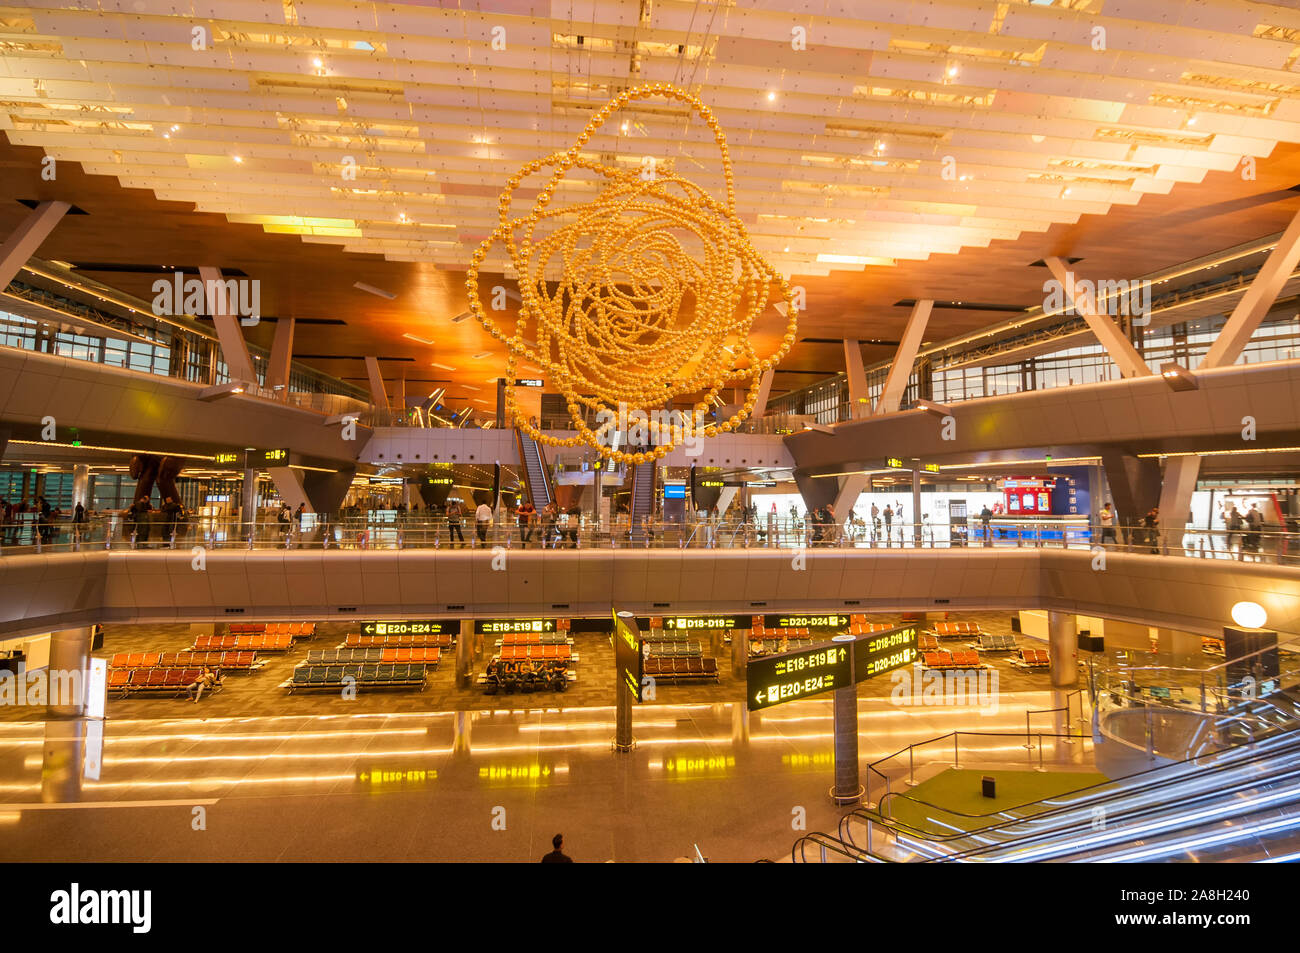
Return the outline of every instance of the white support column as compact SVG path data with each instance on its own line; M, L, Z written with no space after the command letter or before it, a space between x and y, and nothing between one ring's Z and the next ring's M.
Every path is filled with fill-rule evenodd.
M849 419L865 418L871 416L871 408L861 351L861 344L859 340L844 339L843 343L850 409Z
M230 305L231 295L219 292L218 288L225 282L218 267L200 266L200 277L205 290L206 301L217 332L222 354L232 381L257 382L257 378L238 317L232 310Z
M1066 298L1079 312L1125 378L1150 376L1152 372L1127 336L1109 316L1097 312L1094 308L1078 309L1074 297L1075 285L1074 276L1059 257L1047 257L1045 263L1062 287Z
M1159 507L1160 528L1164 532L1166 545L1174 549L1182 548L1180 535L1187 525L1193 495L1198 479L1201 462L1200 456L1166 457Z
M1052 686L1056 688L1072 687L1077 681L1077 636L1076 617L1072 614L1048 611L1048 630L1050 677Z
M79 502L87 511L91 510L89 465L83 464L75 464L73 471L73 490L72 501L74 508Z
M916 302L906 325L875 410L875 415L882 415L898 411L933 307L933 300L923 299Z
M755 403L750 416L754 419L758 419L764 416L766 412L766 406L774 378L774 369L770 368L763 373Z
M856 502L861 493L866 486L868 478L865 474L851 474L843 477L833 504L834 512L834 518L837 524L842 527L847 519L849 510Z
M371 400L378 409L385 411L389 409L386 387L379 367L377 357L367 356L364 359L371 395Z
M0 246L0 291L4 290L32 256L70 207L69 203L58 201L49 201L38 204Z
M1202 369L1229 366L1235 362L1273 304L1300 260L1300 213L1296 214L1230 316L1200 365Z
M273 481L282 500L288 504L295 511L300 504L305 504L307 512L315 512L311 502L305 490L304 471L290 467L267 467L267 474Z
M265 387L274 390L279 387L278 396L287 400L295 327L295 320L292 316L278 319L274 334L270 358L265 377Z

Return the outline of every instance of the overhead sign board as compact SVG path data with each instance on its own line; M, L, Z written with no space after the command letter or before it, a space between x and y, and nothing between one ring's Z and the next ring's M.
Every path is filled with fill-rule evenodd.
M820 647L772 656L749 659L746 666L747 706L752 712L801 698L811 697L829 691L851 685L852 656L847 642Z
M729 629L738 627L736 617L726 616L702 616L696 617L666 616L663 620L663 628L667 630L706 630Z
M515 379L515 386L522 387L540 388L544 386L544 379Z
M450 486L454 484L454 477L447 475L441 476L427 476L423 478L426 485Z
M269 465L280 465L287 464L290 456L290 452L289 448L275 448L255 451L251 457L251 461Z
M474 630L476 634L534 633L551 632L556 631L556 620L552 619L482 619L474 621Z
M875 676L913 663L918 657L918 626L911 625L884 632L871 634L860 638L853 644L854 658L854 684Z
M380 620L361 622L360 632L365 635L420 635L454 633L460 633L460 621L455 619L443 619L439 620Z
M787 627L816 629L841 629L849 625L850 617L846 614L831 613L823 614L788 615L778 614L767 614L763 616L764 626L768 628L783 628Z
M616 660L617 676L625 685L636 701L641 702L644 670L643 640L635 619L629 614L621 614L616 611L613 615L613 628L612 637Z
M241 463L242 456L240 452L234 451L229 451L225 452L218 452L214 457L214 462L218 465L237 465Z

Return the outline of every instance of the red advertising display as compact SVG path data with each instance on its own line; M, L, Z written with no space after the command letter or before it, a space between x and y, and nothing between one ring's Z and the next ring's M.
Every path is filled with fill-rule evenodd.
M1055 479L1029 478L1016 477L1003 480L1003 490L1007 516L1046 516L1052 513L1052 495L1055 485Z

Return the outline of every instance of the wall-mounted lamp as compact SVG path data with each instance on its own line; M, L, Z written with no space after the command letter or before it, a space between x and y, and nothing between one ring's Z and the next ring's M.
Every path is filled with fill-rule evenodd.
M1171 362L1161 365L1160 371L1162 379L1175 391L1188 391L1198 389L1199 384L1196 377L1191 371L1179 364Z
M207 402L213 401L244 393L253 385L244 381L230 381L224 384L205 388L199 392L198 399Z

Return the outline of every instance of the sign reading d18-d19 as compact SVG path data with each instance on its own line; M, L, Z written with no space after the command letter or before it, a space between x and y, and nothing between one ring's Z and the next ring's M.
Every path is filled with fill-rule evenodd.
M776 656L749 659L746 669L747 689L747 705L751 712L800 698L808 697L851 685L851 670L850 645L842 643L788 653Z

